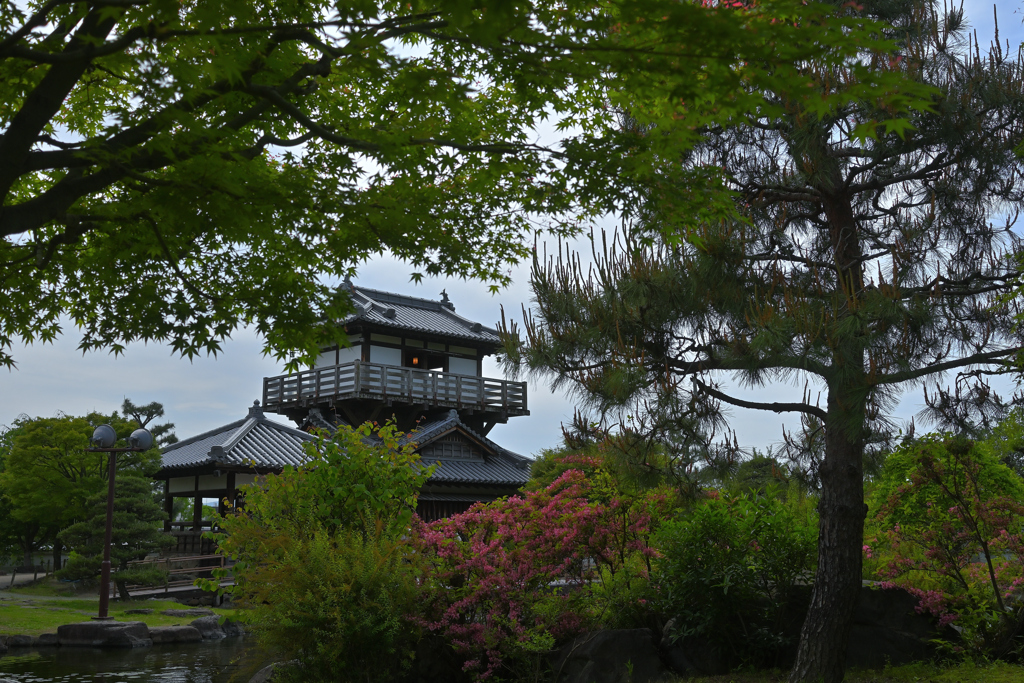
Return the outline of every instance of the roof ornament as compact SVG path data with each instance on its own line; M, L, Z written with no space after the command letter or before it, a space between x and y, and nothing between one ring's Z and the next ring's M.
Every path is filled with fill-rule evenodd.
M249 418L262 419L264 418L264 414L260 405L260 401L256 399L253 403L252 407L249 408L248 415Z
M455 309L454 304L450 300L447 294L446 289L441 291L441 297L442 295L441 305L447 308L452 311L456 310Z
M354 285L351 279L350 275L346 274L342 284L344 288L350 291L354 290Z

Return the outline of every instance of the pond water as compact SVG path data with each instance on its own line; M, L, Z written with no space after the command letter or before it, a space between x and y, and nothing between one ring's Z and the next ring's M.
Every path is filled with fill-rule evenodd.
M258 670L258 663L251 662L252 648L247 651L245 638L231 638L223 640L192 644L160 645L147 648L122 649L74 648L69 647L12 649L0 658L0 681L7 679L24 683L58 682L63 683L144 683L244 683Z

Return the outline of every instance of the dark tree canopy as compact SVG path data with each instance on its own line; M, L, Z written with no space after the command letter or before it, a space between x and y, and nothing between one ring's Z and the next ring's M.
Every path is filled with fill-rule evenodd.
M195 3L160 0L0 0L0 363L10 364L14 341L52 340L68 319L82 331L81 347L120 350L132 340L163 340L184 356L217 351L233 329L252 323L278 358L311 359L322 345L343 339L343 331L323 323L345 314L348 300L331 286L367 258L386 251L409 262L418 273L459 275L501 284L508 280L503 265L523 257L537 211L572 219L622 200L621 186L606 181L631 139L609 130L609 104L634 91L657 101L662 119L704 121L747 110L760 98L740 86L800 79L789 64L879 43L870 25L791 0L770 0L750 9L660 0L634 2L484 3L457 0L347 3L229 0ZM587 132L554 151L533 145L530 129L553 115Z
M628 410L643 428L680 440L679 449L708 449L712 432L724 426L722 407L797 412L811 430L804 444L820 454L820 555L814 595L792 681L841 681L847 625L859 591L863 521L863 455L870 442L891 433L890 410L901 393L951 371L969 379L1007 370L1024 345L1024 330L1015 326L1020 300L1002 301L1018 280L1021 244L1010 227L1023 202L1022 163L1016 152L1024 139L1024 73L1017 56L968 44L961 10L940 11L934 3L865 2L865 12L892 22L895 51L874 57L873 67L935 88L932 107L908 115L909 129L860 134L891 116L887 104L855 95L822 117L808 112L791 90L772 90L760 112L729 127L706 127L701 143L682 159L684 168L717 167L736 200L733 219L681 213L675 201L685 190L669 172L637 188L637 207L621 234L595 249L595 265L588 271L574 254L535 263L532 282L536 301L522 341L511 327L505 333L509 368L529 367L572 387L597 410ZM734 392L736 387L794 383L808 387L802 401L753 403ZM853 79L847 68L807 64L807 75L823 93L844 92ZM630 111L630 124L656 147L669 132L649 123L640 105Z

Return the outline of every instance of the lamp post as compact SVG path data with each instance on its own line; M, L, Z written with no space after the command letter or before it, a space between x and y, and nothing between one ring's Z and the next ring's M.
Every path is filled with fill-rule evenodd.
M129 438L129 448L114 448L117 438L115 430L109 425L102 424L95 429L90 442L95 446L86 450L90 452L104 452L109 454L108 471L108 488L104 550L101 568L101 584L99 600L99 611L94 620L112 620L108 613L110 588L112 525L115 485L116 454L120 452L138 452L147 450L153 446L153 436L148 430L141 428L134 431Z

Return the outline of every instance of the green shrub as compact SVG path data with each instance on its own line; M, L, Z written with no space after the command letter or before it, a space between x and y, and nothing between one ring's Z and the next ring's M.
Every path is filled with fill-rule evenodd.
M221 520L222 534L217 535L218 551L235 560L233 598L247 609L241 614L261 641L302 663L293 673L304 680L391 681L411 660L417 633L408 617L418 611L418 561L407 536L419 489L433 470L420 467L411 447L398 446L399 434L389 425L377 431L366 425L357 429L340 429L329 442L322 437L308 446L309 462L244 488L245 506L243 514L230 514ZM215 588L217 579L200 583Z
M812 577L816 559L816 521L813 516L796 514L774 496L745 496L712 498L694 507L687 515L663 525L654 542L663 557L656 562L654 580L660 592L660 605L665 614L674 616L676 639L696 639L734 664L777 665L783 649L797 636L783 628L798 582Z
M1017 474L990 452L986 444L946 435L931 435L901 446L888 457L870 498L872 517L864 551L874 560L876 576L919 597L919 611L926 611L938 618L939 625L953 624L961 634L951 648L979 658L1001 657L1020 649L1017 639L1024 621L1024 610L1020 602L1020 586L1024 584L1024 486Z

